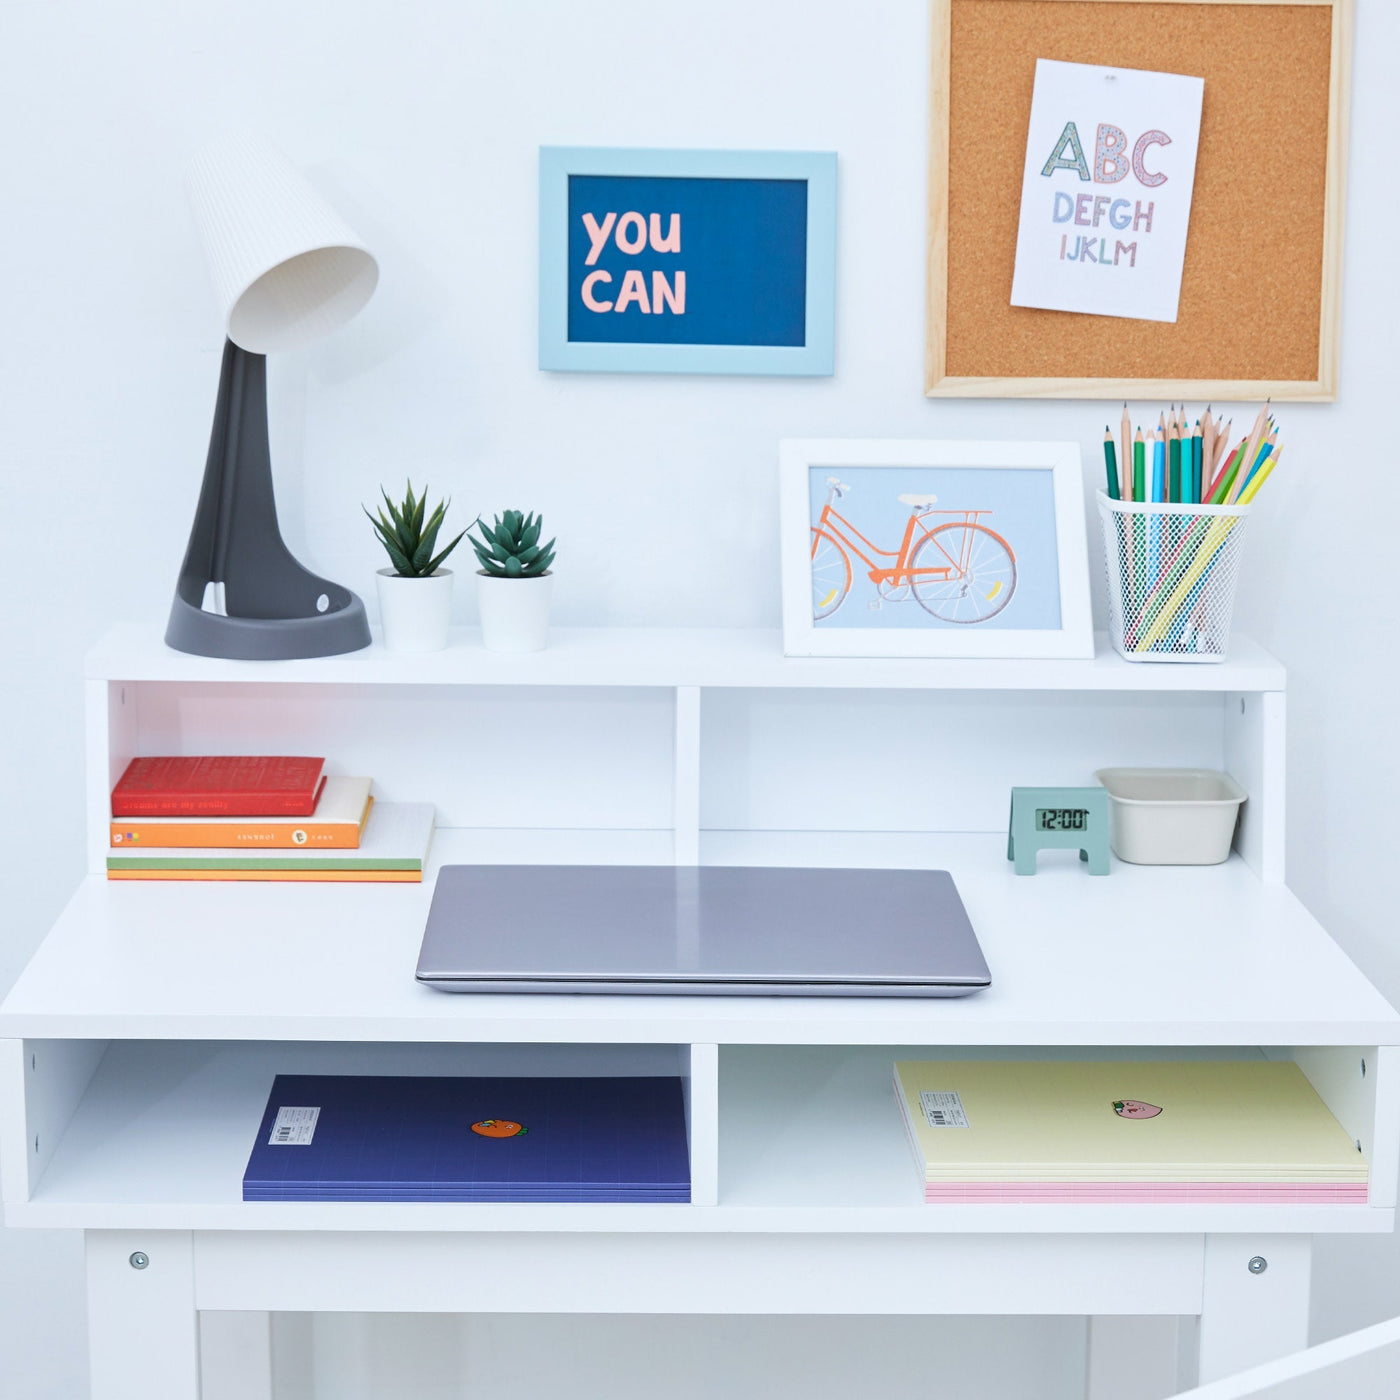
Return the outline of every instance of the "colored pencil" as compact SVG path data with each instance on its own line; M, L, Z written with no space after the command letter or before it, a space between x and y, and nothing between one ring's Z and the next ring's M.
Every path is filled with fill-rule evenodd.
M1164 419L1153 435L1153 453L1151 495L1150 499L1155 504L1164 503L1166 491L1166 455ZM1160 559L1162 533L1162 521L1160 516L1154 515L1148 521L1148 578L1157 578Z
M1239 496L1238 504L1248 504L1253 500L1269 475L1274 470L1281 455L1281 449L1278 449L1261 465Z
M1247 445L1241 461L1240 470L1236 472L1236 480L1241 487L1248 468L1252 467L1264 439L1267 435L1267 423L1270 401L1266 401L1260 409L1247 440ZM1226 503L1234 503L1234 494L1227 494Z
M1143 520L1135 513L1131 519L1133 544L1130 566L1131 574L1129 593L1132 607L1135 613L1141 598L1141 590L1145 585L1144 572L1145 562ZM1134 498L1137 503L1143 503L1147 500L1146 489L1145 445L1142 430L1139 425L1134 438L1133 447L1133 468L1132 473Z
M1132 433L1128 407L1125 400L1120 427L1120 457L1123 499L1133 500L1132 476Z
M1105 458L1108 496L1114 500L1121 500L1114 442L1110 429L1106 424L1104 438L1104 454Z
M1211 477L1206 493L1206 502L1212 504L1218 503L1216 499L1216 494L1224 479L1235 455L1243 450L1244 444L1242 440L1235 449L1221 453L1220 461Z
M1191 458L1190 487L1186 499L1193 504L1200 504L1204 436L1201 424L1198 420L1191 435Z
M1217 433L1217 425L1212 413L1212 409L1209 404L1201 420L1202 438L1200 463L1202 468L1197 475L1196 502L1200 503L1204 474L1213 470L1215 441Z
M1222 429L1217 423L1217 430L1215 456L1210 468L1210 473L1212 484L1219 473L1227 456L1233 423L1232 419L1226 422Z
M1275 450L1277 439L1273 438L1265 441L1247 474L1242 473L1239 477L1233 494L1236 502L1260 472Z
M1182 441L1180 425L1174 413L1167 446L1169 469L1167 499L1170 503L1179 504L1182 500Z
M1211 493L1208 504L1219 505L1227 503L1229 493L1239 473L1247 443L1242 442L1228 459L1225 467Z

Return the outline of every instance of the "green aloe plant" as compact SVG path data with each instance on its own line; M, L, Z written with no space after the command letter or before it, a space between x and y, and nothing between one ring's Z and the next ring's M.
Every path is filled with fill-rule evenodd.
M483 572L493 577L512 578L537 577L547 573L555 556L554 538L542 546L539 541L542 530L542 517L532 512L528 516L517 510L507 510L489 527L479 518L472 528L479 529L482 537L469 536Z
M381 486L384 504L374 515L363 507L397 574L409 578L429 577L439 568L466 534L465 529L443 549L434 554L437 538L451 501L441 501L430 514L426 509L427 488L417 497L409 480L403 502L396 505Z

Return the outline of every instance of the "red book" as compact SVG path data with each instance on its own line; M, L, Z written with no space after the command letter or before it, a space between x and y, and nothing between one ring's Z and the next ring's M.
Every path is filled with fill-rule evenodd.
M254 817L313 816L324 779L322 758L223 755L199 757L152 756L132 759L112 793L112 817L145 817L187 814Z

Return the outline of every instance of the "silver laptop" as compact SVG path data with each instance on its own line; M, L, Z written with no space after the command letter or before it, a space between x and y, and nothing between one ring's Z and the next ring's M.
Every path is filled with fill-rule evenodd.
M990 985L990 974L952 877L944 871L744 867L448 865L438 877L416 971L419 982L445 991L484 992L944 997L965 995Z

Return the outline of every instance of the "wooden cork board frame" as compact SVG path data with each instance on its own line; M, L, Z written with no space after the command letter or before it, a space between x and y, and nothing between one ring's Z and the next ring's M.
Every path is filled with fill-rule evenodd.
M930 153L925 393L937 397L1120 398L1334 400L1337 394L1346 136L1353 0L932 0ZM1010 306L1025 146L1036 60L1042 58L1197 75L1206 80L1201 132L1178 320L1172 324Z

